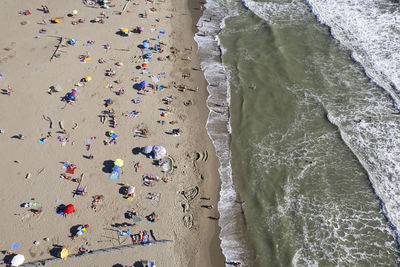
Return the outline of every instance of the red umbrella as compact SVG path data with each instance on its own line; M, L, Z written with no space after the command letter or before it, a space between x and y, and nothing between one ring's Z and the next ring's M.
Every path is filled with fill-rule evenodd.
M67 214L69 214L75 212L75 209L73 204L68 204L64 209L64 213Z
M147 63L143 63L142 66L142 67L146 68L144 67L147 67Z

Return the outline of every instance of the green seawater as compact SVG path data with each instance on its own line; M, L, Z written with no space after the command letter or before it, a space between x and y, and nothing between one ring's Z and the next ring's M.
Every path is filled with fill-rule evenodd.
M222 60L229 74L229 83L231 94L230 116L232 129L231 140L233 181L241 202L245 224L245 234L248 239L249 251L242 259L248 266L396 266L398 262L398 248L392 231L381 209L381 204L370 183L368 174L344 140L354 132L366 106L378 103L385 109L390 109L390 100L387 94L370 82L359 65L351 60L349 52L330 36L328 28L318 23L310 12L300 21L269 24L249 11L241 15L228 18L219 36L224 52ZM374 120L374 113L365 119Z

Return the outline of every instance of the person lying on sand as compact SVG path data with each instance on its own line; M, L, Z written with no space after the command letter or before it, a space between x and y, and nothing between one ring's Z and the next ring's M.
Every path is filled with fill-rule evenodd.
M164 177L160 179L165 183L170 182L168 181L172 181L172 178L170 177Z
M41 5L42 9L42 11L46 14L50 13L49 12L49 8L45 5Z
M14 91L13 88L9 87L11 86L9 84L7 90L6 95L7 93L10 97L13 92Z
M79 249L78 251L80 255L85 254L92 253L92 251L88 249L83 245L79 248Z

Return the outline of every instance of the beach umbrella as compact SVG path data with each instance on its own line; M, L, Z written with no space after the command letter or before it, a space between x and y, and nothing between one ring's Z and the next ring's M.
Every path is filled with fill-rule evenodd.
M90 82L92 79L92 77L90 76L86 76L85 79L86 82Z
M142 153L146 154L150 154L152 151L153 147L151 146L146 146L142 148Z
M25 259L24 255L18 254L14 256L11 261L11 266L19 266L23 264L25 260Z
M146 85L145 81L141 81L143 82L140 82L138 86L139 86L140 89L144 89Z
M143 26L139 26L138 28L140 31L144 31L144 27Z
M62 89L60 85L58 84L51 86L51 89L56 92L58 92L62 91Z
M73 204L68 204L64 209L64 213L69 214L75 212L75 209Z
M145 41L142 43L143 47L148 48L150 47L150 44L146 41Z
M120 172L120 167L116 165L114 166L113 167L112 171L118 173Z
M153 150L152 150L156 159L158 159L162 158L166 156L166 149L163 147L158 145L154 145L156 146L153 146Z
M81 225L81 227L80 225L77 229L77 234L79 235L83 235L84 233L85 231L86 233L86 228L85 227Z
M73 10L71 13L73 14L71 15L77 15L78 13L78 11L77 10Z
M155 145L155 147L154 145L152 149L154 153L159 153L161 150L161 146L157 145Z
M150 58L154 55L151 53L146 53L144 56L147 58Z
M118 166L119 167L123 167L124 163L125 162L121 159L117 159L114 161L114 165Z
M127 35L129 31L127 28L121 28L120 30L123 34Z
M135 191L135 187L131 186L128 186L127 191L128 194L133 194Z
M64 247L61 251L60 256L63 260L65 258L68 257L68 250L65 248Z
M143 63L141 66L144 68L145 68L149 65L147 63Z

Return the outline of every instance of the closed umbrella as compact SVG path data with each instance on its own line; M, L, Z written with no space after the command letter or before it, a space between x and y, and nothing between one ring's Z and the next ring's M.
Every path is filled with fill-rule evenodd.
M64 209L64 213L66 214L70 214L76 211L75 210L75 209L73 204L68 204Z
M14 256L11 261L11 266L19 266L23 264L25 260L25 259L24 255L18 254Z

